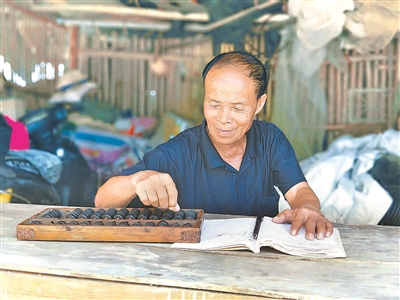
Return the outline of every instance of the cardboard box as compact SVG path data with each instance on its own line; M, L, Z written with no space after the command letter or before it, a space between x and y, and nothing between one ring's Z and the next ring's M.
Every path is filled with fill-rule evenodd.
M8 98L6 99L1 99L0 102L0 111L3 115L7 115L8 116L14 120L17 120L23 116L26 112L26 105L24 100L12 98Z

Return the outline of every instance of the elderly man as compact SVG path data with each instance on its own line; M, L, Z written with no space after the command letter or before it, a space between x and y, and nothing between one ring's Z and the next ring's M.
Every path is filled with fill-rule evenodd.
M264 215L273 217L276 223L291 222L291 234L296 235L302 225L306 226L306 239L322 239L331 235L333 228L331 223L321 214L319 200L306 181L295 156L294 150L281 130L272 123L254 120L265 104L267 98L266 91L268 76L263 64L255 57L247 52L234 51L217 55L206 66L203 72L203 77L205 93L203 106L205 119L202 124L187 130L147 153L141 162L125 170L121 174L110 179L98 190L95 200L96 207L123 207L129 205L136 207L147 205L175 210L182 208L199 208L208 213L251 215ZM274 186L278 187L291 207L278 214L279 195Z

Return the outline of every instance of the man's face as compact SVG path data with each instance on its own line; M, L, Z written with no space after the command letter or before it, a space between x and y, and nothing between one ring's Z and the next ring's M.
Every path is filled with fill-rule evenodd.
M256 87L254 81L244 73L243 67L229 66L225 66L220 68L212 68L207 75L205 81L204 113L210 138L215 145L237 145L245 141L245 134L251 127L254 117L262 108L266 99L265 93L259 100L256 96Z

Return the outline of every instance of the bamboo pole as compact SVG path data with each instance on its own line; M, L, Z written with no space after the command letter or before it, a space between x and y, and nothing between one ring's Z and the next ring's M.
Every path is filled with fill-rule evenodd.
M152 114L152 110L155 105L154 100L153 102L154 97L152 96L154 92L154 80L155 82L154 76L150 70L149 61L146 61L146 70L145 74L146 78L145 95L145 108L143 116L147 116ZM150 39L147 39L145 45L146 43L146 48L145 50L154 54L154 41Z
M68 13L82 13L101 14L114 15L120 18L124 16L127 17L145 17L160 20L173 20L201 22L209 22L209 15L206 13L189 13L185 14L175 11L169 11L157 9L139 8L104 4L100 5L78 4L74 3L74 4L44 5L40 5L32 4L30 7L33 12L48 13L57 13L61 12Z
M361 94L356 92L358 92L364 88L363 83L363 75L365 71L364 65L365 67L365 61L359 61L358 64L358 71L357 84L355 94L356 99L356 103L355 110L356 108L355 115L355 120L360 120L362 113L362 108L363 102L362 95L359 95Z
M251 7L231 15L221 20L219 20L209 24L188 24L184 27L186 31L193 32L201 32L203 33L211 31L228 24L238 20L250 14L267 8L275 4L281 2L277 0L272 0L267 2L266 2L256 6Z
M102 57L101 66L102 64L102 81L104 93L104 101L109 104L110 102L110 77L109 62L110 56L104 56L106 57ZM100 30L98 30L100 45L100 49L106 49L108 48L107 41L102 34Z
M359 116L368 119L369 120L373 119L373 115L375 110L376 110L375 104L373 101L373 97L371 93L366 92L361 94L365 94L365 108L364 106L365 112L362 114L366 116ZM365 63L365 69L366 81L365 86L366 84L366 89L371 89L373 83L372 70L371 70L373 63L372 61L368 61L366 62Z
M102 76L102 58L96 58L92 57L90 58L91 62L90 68L91 68L92 79L100 85L100 89L97 91L97 95L100 99L104 101L105 97L104 92L104 76ZM92 36L92 42L91 49L93 50L100 49L101 45L100 44L100 35L97 33ZM89 42L88 43L89 36L85 34L86 35L83 35L81 40L83 44L81 49L87 49ZM85 66L90 67L88 66L89 56L86 56ZM79 56L83 56L82 54Z
M89 55L92 57L111 57L109 56L117 57L123 59L133 59L146 60L148 61L155 57L153 53L139 52L118 52L107 50L93 51L93 49L83 49L78 52L84 55ZM175 54L169 54L163 53L163 59L170 61L177 62L181 60L193 61L193 59L196 59L196 56L187 54L185 55L179 56ZM175 47L171 49L175 49ZM179 52L179 47L178 50Z
M135 115L138 115L139 107L139 81L138 77L139 73L139 63L138 59L134 58L136 59L132 59L132 67L133 73L132 81L133 91L132 108ZM137 35L132 36L132 53L138 53L139 45L139 39Z
M342 83L342 85L341 90L342 88L342 93L341 95L343 99L343 117L344 123L347 123L348 121L349 107L348 89L349 91L349 73L350 67L349 69L349 64L347 64L346 73L345 71L342 75L341 73Z
M130 60L122 59L122 68L121 72L122 78L122 103L121 108L125 110L128 109L132 110L132 83L131 85L133 75L132 68L132 61ZM127 33L124 28L124 35L127 40L127 41L124 48L125 51L130 52L132 51L131 46L132 48L132 44Z
M110 56L109 59L111 64L111 68L109 76L110 82L110 104L114 106L118 106L116 92L117 94L117 87L118 75L120 74L119 65L119 58L118 58L114 56ZM114 31L111 34L112 40L111 44L111 48L113 52L117 52L117 46L118 38L117 33L118 32Z
M167 85L165 84L166 80L167 77L170 76L170 72L167 76L163 77L158 80L157 90L156 101L158 103L158 107L156 115L157 117L161 117L165 111L165 102L166 94L165 89ZM161 39L160 42L160 46L163 51L163 55L164 54L166 43L166 39Z
M98 28L117 29L126 28L140 30L150 30L163 31L167 31L171 30L172 26L170 22L161 21L157 22L153 21L152 22L143 20L138 20L137 22L129 21L115 21L117 20L109 21L82 20L80 19L61 19L59 23L68 26L72 26L87 27Z
M146 90L145 81L145 71L146 73L145 65L145 61L140 59L139 63L137 76L138 78L138 106L138 110L137 112L138 116L144 116L145 114L145 100L146 102L145 95ZM140 40L139 38L139 51L144 53L145 49L145 41L142 37Z
M89 58L86 54L82 54L82 50L85 50L88 46L88 38L89 38L87 33L81 32L79 36L79 48L76 50L78 51L77 56L77 61L78 63L77 68L84 74L89 74L89 68L88 64ZM91 58L91 65L90 74L92 77L92 79L98 83L100 83L100 78L96 69L97 64L95 59ZM93 39L93 43L92 47L95 48L96 44L95 40L96 36L94 36Z
M396 82L394 82L396 76L393 75L397 72L394 66L395 59L394 50L394 46L390 44L388 48L387 46L388 53L387 57L388 61L388 86L387 86L389 94L389 99L393 99L393 101L388 101L388 115L387 122L389 128L390 126L390 121L392 118L393 110L393 106L392 104L394 100L395 96L395 88ZM399 64L400 63L398 60L397 64Z

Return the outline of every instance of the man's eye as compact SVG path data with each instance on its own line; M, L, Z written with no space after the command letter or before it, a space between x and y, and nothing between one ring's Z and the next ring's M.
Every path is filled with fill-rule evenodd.
M236 107L238 106L234 107L234 110L239 111L243 111L244 109L244 108L240 106L241 107Z
M216 108L220 107L221 106L217 103L211 103L211 107Z

